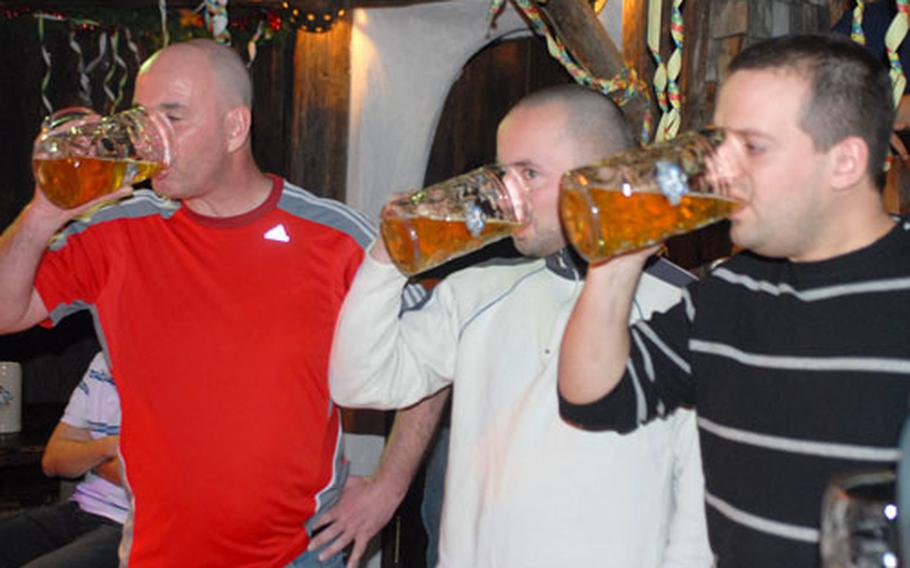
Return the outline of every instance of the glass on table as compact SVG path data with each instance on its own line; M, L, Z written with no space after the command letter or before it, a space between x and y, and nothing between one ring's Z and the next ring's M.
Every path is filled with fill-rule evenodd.
M35 178L44 194L51 203L63 209L70 209L117 190L122 186L138 183L165 170L173 160L174 136L169 121L158 112L136 107L112 115L102 116L87 108L74 107L59 111L45 119L33 147L32 162Z
M823 568L895 568L900 566L898 512L896 501L896 476L893 471L883 470L856 473L835 478L829 484L823 498L820 543Z
M613 256L658 244L672 236L695 230L723 219L735 212L743 203L733 195L734 185L743 183L741 155L735 145L739 143L721 129L706 129L701 131L688 131L669 141L619 153L594 164L567 171L561 179L559 204L561 220L568 240L588 262L594 263L606 260Z
M517 181L508 176L505 168L491 165L481 167L466 173L408 194L393 197L382 209L380 231L390 257L402 273L409 276L420 273L478 249L488 244L509 236L528 220L528 204L523 189Z

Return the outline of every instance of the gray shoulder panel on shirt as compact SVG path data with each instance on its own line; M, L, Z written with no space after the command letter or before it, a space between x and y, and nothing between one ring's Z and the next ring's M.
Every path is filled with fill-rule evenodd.
M319 197L285 180L281 197L278 204L279 208L297 217L327 226L348 234L359 243L361 247L366 248L373 240L378 232L365 215L345 204L332 199Z
M169 218L181 207L179 203L160 196L149 190L137 190L129 197L110 205L102 207L89 216L77 217L67 225L53 238L49 246L50 250L57 250L65 246L67 237L80 233L92 226L109 221L128 218L137 218L158 215L165 219Z

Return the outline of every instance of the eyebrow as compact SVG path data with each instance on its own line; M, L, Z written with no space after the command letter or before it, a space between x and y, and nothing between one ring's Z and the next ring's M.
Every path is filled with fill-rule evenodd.
M772 139L773 136L765 132L758 130L750 128L738 129L733 129L729 128L727 129L734 133L741 136L746 136L754 138L767 139Z
M507 164L500 162L502 161L497 161L497 164L504 167L526 167L530 166L537 167L535 163L529 160L525 159L524 160L520 160L516 162L507 163Z
M183 103L173 102L166 102L158 105L158 108L165 110L176 110L181 109L187 107Z

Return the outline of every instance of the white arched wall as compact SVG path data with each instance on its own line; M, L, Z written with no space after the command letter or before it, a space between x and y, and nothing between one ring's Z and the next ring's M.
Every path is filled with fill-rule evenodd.
M467 60L490 42L509 34L528 33L528 26L508 3L491 30L488 25L490 0L453 0L402 7L359 9L354 11L351 53L351 104L348 148L346 202L375 218L390 193L417 189L422 183L437 123L448 93ZM619 46L621 23L622 1L609 0L599 19Z

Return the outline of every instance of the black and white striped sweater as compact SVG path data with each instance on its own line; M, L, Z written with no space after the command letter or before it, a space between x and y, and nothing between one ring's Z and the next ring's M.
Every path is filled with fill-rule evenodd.
M631 328L632 353L624 378L610 395L589 405L576 406L560 399L562 417L589 429L632 430L641 422L681 405L696 405L706 480L706 498L710 538L720 567L817 567L821 501L825 487L834 474L895 467L899 434L907 414L910 394L910 221L901 220L889 234L864 249L825 261L799 264L742 253L714 270L709 277L690 286L681 304Z

